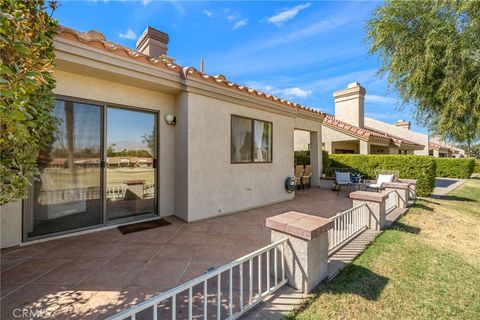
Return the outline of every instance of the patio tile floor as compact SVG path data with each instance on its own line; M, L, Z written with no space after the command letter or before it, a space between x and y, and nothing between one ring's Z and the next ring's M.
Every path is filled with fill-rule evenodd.
M258 249L270 243L269 229L265 227L265 218L292 210L328 218L353 206L352 201L341 194L337 195L329 190L313 188L309 190L297 192L294 200L287 201L193 223L186 223L175 217L167 217L171 225L136 233L122 235L116 228L62 239L2 250L0 255L1 265L1 319L13 319L13 309L26 307L34 310L47 310L52 318L100 319L191 279L221 265ZM169 317L164 311L160 318Z

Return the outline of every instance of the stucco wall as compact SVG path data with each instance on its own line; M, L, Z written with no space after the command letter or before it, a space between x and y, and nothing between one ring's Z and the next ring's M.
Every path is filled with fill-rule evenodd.
M358 154L359 152L359 141L336 141L332 142L332 149L331 147L332 152L330 153L336 153L336 150L340 150L338 149L345 150L353 150L355 154Z
M17 245L21 243L22 231L22 208L21 201L14 201L0 207L0 248L4 248L13 246Z
M309 150L310 140L310 131L296 130L294 132L294 150L297 151L305 151Z
M365 126L373 128L386 132L399 137L404 138L411 141L425 146L424 150L415 150L413 154L424 155L428 155L428 143L429 139L428 135L409 130L402 128L380 121L371 118L365 117L364 122L365 122Z
M345 146L351 147L351 143L353 140L357 140L357 147L355 150L356 153L359 153L358 146L358 139L327 127L324 124L322 127L322 139L325 146L325 150L331 153L335 151L332 147L332 142L336 142L334 147L341 149L340 145L341 145L340 141L347 141L346 145Z
M188 97L188 194L188 221L196 220L285 200L292 199L293 194L285 192L284 183L285 179L293 173L293 142L294 118L287 116L259 110L212 98L195 94L189 92ZM273 122L273 163L230 164L230 127L232 114Z

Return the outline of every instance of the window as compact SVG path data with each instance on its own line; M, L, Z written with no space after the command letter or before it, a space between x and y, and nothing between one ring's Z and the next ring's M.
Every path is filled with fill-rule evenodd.
M232 115L231 122L231 163L257 163L272 162L272 123L270 122L258 120Z

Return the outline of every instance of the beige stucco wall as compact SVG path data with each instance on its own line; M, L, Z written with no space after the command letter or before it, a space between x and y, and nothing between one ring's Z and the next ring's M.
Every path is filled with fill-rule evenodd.
M233 103L196 94L188 93L188 100L188 221L196 220L285 200L292 199L294 194L285 192L284 184L285 179L293 174L293 146L294 118L292 117L241 106ZM232 114L273 122L273 163L230 164L230 127Z
M323 125L322 128L322 140L325 146L325 150L330 153L334 153L335 148L340 149L349 149L353 148L354 143L353 145L352 141L356 140L355 146L355 153L359 153L358 140L353 137L338 131L330 128Z
M22 239L22 206L21 201L14 201L0 207L0 248L4 248L14 246L20 244Z
M295 130L294 133L294 150L297 151L305 151L309 150L310 140L310 133L309 131L299 130Z
M392 135L400 137L425 146L424 150L415 150L413 154L422 155L428 155L428 143L429 139L428 135L417 132L403 128L397 127L393 125L377 120L371 118L365 117L364 122L367 127L375 128L376 130L380 130L388 133Z

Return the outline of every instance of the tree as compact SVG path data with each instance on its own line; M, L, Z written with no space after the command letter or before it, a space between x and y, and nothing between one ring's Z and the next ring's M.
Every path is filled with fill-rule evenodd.
M55 104L53 90L55 83L52 73L55 54L54 53L53 39L56 32L57 23L46 11L45 0L2 0L0 6L0 41L1 45L0 64L0 92L1 96L0 111L1 120L0 127L0 145L1 149L0 164L0 204L4 204L14 199L24 197L31 181L38 172L36 161L40 150L47 148L57 125L57 121L52 112ZM56 2L52 1L48 4L52 12L56 7Z
M404 105L410 104L414 106L414 113L418 122L424 125L434 134L438 134L448 141L467 144L468 148L480 137L480 1L463 1L459 0L441 1L409 1L387 0L384 5L377 8L366 25L367 33L367 40L370 44L370 54L377 54L382 64L379 75L388 75L389 86L396 89Z

